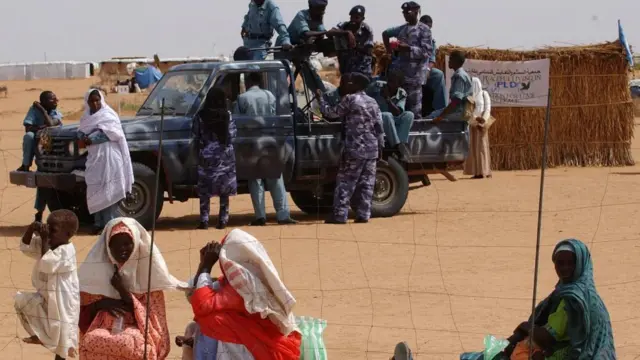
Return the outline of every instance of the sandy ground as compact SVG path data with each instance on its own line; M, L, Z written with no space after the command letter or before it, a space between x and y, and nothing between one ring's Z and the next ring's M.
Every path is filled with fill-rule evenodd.
M456 359L461 351L481 350L484 334L509 335L515 326L525 319L531 307L539 179L539 171L497 172L492 180L448 182L434 175L432 187L415 187L401 214L389 219L375 219L366 225L329 226L293 208L293 217L302 220L300 225L283 227L272 225L257 229L244 226L253 218L249 197L244 195L232 199L232 225L241 227L262 240L286 283L297 298L296 314L326 319L329 325L324 335L331 359L388 359L396 342L406 339L420 359ZM553 245L560 239L575 237L589 243L595 263L596 282L611 314L619 358L632 360L640 356L640 338L635 331L640 325L637 309L640 278L640 166L621 168L550 169L546 178L539 288L539 298L549 293L556 280L550 257ZM9 185L8 172L20 166L21 122L25 112L40 90L25 89L53 89L58 94L62 111L69 114L79 111L83 92L94 80L74 81L37 81L26 83L7 83L10 89L9 99L0 99L0 147L3 157L0 167L0 234L4 241L0 246L0 347L4 359L49 359L53 356L41 347L21 344L18 337L26 336L14 313L12 297L18 289L31 289L30 279L33 262L16 251L20 236L33 217L34 190ZM196 226L198 209L196 201L165 205L155 237L172 273L186 280L197 268L198 249L208 241L221 239L223 231L198 232L191 230ZM191 317L191 310L182 293L167 293L168 323L173 336L180 334ZM83 260L94 241L94 237L82 235L74 239L79 261ZM173 346L170 358L179 358L180 350ZM634 147L635 158L640 159L638 143Z

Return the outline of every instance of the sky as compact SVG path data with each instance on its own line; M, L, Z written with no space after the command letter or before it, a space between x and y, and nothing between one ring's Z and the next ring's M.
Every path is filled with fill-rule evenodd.
M241 44L240 28L249 0L189 0L184 2L175 0L106 0L102 1L72 0L53 1L47 0L0 0L0 63L73 60L78 61L100 61L115 57L151 57L157 53L161 58L194 56L198 57L228 55ZM526 2L519 0L458 0L418 1L422 6L422 14L430 14L434 19L433 34L439 45L449 43L462 46L477 46L506 49L522 50L545 46L560 46L586 44L617 39L617 20L621 19L629 44L640 50L640 0L539 0ZM403 23L399 0L329 0L325 21L327 28L348 19L348 11L355 5L366 6L366 21L374 30L376 40L381 40L381 33L385 28ZM288 24L296 12L307 7L307 0L274 0L280 7L284 20Z

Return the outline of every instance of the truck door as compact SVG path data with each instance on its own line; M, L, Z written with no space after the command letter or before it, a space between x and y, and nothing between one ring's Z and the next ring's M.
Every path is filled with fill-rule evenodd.
M229 67L222 70L222 75L216 82L215 86L223 88L231 102L232 113L237 129L237 134L234 144L236 156L236 166L237 176L239 180L267 178L276 178L283 174L286 180L292 175L294 161L293 157L294 133L287 75L284 65L278 62L242 65L236 63ZM239 96L247 91L256 92L269 92L274 95L276 102L275 111L267 114L249 113L239 107L237 101ZM252 73L259 74L261 85L257 88L246 88Z

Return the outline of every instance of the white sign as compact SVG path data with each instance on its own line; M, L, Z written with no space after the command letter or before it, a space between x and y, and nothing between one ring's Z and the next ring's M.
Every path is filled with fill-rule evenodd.
M465 71L472 77L478 77L481 81L484 89L490 94L492 107L546 107L548 100L550 59L546 59L527 61L493 61L466 59L464 66ZM449 69L449 56L446 56L445 62L446 68L446 80L447 94L450 88L453 70Z

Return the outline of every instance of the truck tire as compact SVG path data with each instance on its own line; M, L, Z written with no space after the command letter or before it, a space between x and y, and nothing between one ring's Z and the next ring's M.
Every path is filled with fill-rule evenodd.
M133 162L132 165L134 177L134 182L130 196L119 203L118 210L122 216L130 217L135 219L147 229L151 228L154 218L158 218L163 208L164 196L164 191L162 182L161 180L159 188L154 191L156 179L156 174L151 168L141 163ZM156 196L157 201L155 209L153 209L152 196Z
M327 194L320 199L317 198L312 191L296 190L298 191L291 191L290 194L293 201L298 208L305 213L310 215L321 214L323 215L331 212L333 201L331 194Z
M376 174L376 179L371 210L371 217L390 217L398 214L406 202L408 195L409 182L407 173L401 164L394 157L390 157L386 160L388 165L382 165L378 163Z

